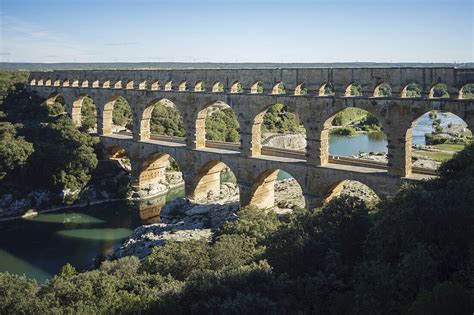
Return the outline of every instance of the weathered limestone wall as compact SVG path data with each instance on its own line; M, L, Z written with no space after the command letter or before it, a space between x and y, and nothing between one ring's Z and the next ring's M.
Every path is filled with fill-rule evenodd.
M469 129L474 130L474 100L458 99L459 91L465 83L474 83L474 69L438 68L407 68L321 69L260 69L184 70L94 71L60 71L31 73L29 88L52 103L60 94L64 99L70 114L76 123L80 124L80 110L85 96L91 97L96 105L98 113L98 132L107 146L119 145L124 147L132 162L133 185L140 187L140 173L143 179L159 174L159 167L143 173L142 164L151 154L164 153L171 155L178 163L183 173L187 196L201 198L210 190L216 190L220 182L208 166L218 160L228 165L237 177L240 191L240 199L243 204L251 203L257 189L260 175L269 170L281 169L293 175L301 185L309 206L316 205L333 184L348 179L357 180L369 186L382 196L393 194L399 187L401 178L411 175L411 129L418 117L431 110L440 110L452 112L467 122ZM388 138L388 171L335 168L328 163L328 152L329 128L333 117L340 111L350 107L365 109L378 118ZM272 104L283 103L299 117L307 132L306 161L286 161L261 155L261 141L260 126L265 112ZM206 110L217 102L224 102L235 111L240 127L240 152L222 152L206 148L205 129ZM173 103L183 116L186 131L184 144L162 145L150 139L150 119L155 104L161 100L166 100ZM116 100L120 95L130 103L133 115L133 137L129 139L112 135L112 111ZM447 99L428 98L431 87L438 82L447 84L451 98ZM414 81L422 87L423 98L402 98L401 92L406 85ZM360 84L365 94L361 97L344 97L342 92L353 82ZM390 83L393 97L373 97L374 91L381 82ZM317 91L327 82L332 82L336 90L336 96L318 96ZM279 81L285 84L286 94L269 94ZM263 189L258 203L265 205L269 203L271 191ZM250 93L256 81L262 81L264 88L264 94ZM300 90L303 82L309 91L308 95L294 95L294 90ZM224 92L212 92L211 88L218 81L224 85ZM234 93L236 80L242 84L243 93ZM194 86L197 81L200 88L196 92ZM200 90L204 84L206 91Z

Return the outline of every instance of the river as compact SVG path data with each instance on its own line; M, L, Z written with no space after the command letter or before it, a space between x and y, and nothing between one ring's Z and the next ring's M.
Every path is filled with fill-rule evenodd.
M173 189L163 196L136 203L130 203L126 201L115 202L42 214L32 218L0 223L0 271L7 271L18 274L23 274L34 279L39 283L43 283L54 276L64 264L70 263L78 270L84 270L93 267L99 263L101 258L111 254L132 232L139 225L159 222L159 215L161 207L167 202L184 195L184 189L181 187ZM366 152L386 152L387 141L383 133L368 133L349 137L330 135L330 154L347 156L357 154L361 151ZM413 132L413 144L424 144L424 134L433 130L430 119L427 114L420 118ZM438 114L444 127L449 123L459 124L464 122L456 116ZM278 175L278 180L288 178L292 175L281 171ZM223 174L222 181L234 180L232 173Z
M332 134L330 135L329 144L329 151L331 155L347 156L356 155L360 152L387 152L387 138L383 132L374 132L370 133L360 133L351 137ZM412 132L413 139L412 143L415 145L425 145L425 134L434 131L431 120L428 112L419 118ZM437 118L441 120L441 124L444 128L449 124L466 126L465 122L462 119L455 115L450 113L443 113L437 112Z

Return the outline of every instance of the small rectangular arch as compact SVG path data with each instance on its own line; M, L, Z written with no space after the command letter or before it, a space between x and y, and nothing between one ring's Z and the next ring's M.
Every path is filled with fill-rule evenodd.
M60 86L60 80L55 80L54 82L54 86Z
M118 82L117 80L114 84L114 88L117 89L121 89L122 87L122 82L120 79Z
M148 81L144 80L140 82L139 85L139 89L142 90L146 89L147 87L147 82Z
M99 88L100 84L99 85L99 80L94 80L92 84L92 87L95 88Z
M79 85L79 81L77 80L73 80L72 85L72 87L78 87Z
M45 82L45 86L51 86L51 79L47 79Z
M89 86L89 81L87 80L83 80L85 81L82 81L81 87L85 88Z
M107 80L105 82L104 80L102 87L105 88L110 88L110 82L111 81Z
M126 89L134 89L134 82L135 81L131 80L129 81L128 81L126 85Z

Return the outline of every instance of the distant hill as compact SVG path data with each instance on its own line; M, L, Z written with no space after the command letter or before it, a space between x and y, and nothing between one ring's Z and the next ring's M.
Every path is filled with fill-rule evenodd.
M474 63L461 63L457 64L449 63L385 63L362 62L340 63L215 63L161 62L125 63L13 63L1 62L0 69L5 70L28 70L32 71L37 70L107 70L118 69L120 70L129 69L220 69L233 68L231 69L242 68L305 68L350 67L447 67L468 68L474 68Z

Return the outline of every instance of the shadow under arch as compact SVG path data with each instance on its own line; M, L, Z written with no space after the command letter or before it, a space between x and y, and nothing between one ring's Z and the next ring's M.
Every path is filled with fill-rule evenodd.
M285 134L285 132L294 134L301 133L305 133L305 140L307 136L305 122L300 119L298 111L296 109L289 105L279 103L275 103L263 107L263 109L254 117L251 131L252 135L251 148L251 156L259 156L265 153L262 149L264 145L262 134L264 132ZM284 120L289 121L289 127L287 126L283 127L276 124L273 128L270 121L275 114L280 117L282 125ZM283 148L275 148L275 150L280 149L289 151L293 151L293 153L298 154L298 159L306 159L306 145L304 149L298 150ZM281 130L288 127L289 130ZM301 154L297 153L301 152Z
M210 145L209 141L218 142L225 142L234 144L233 148L228 146L226 148L236 151L240 151L239 147L240 133L240 124L233 108L226 103L219 101L211 101L202 107L196 116L195 123L196 136L195 143L195 149L204 148ZM216 143L212 144L213 148L219 145Z
M432 172L436 171L441 163L453 157L453 155L463 149L467 144L472 143L473 139L472 127L464 120L454 113L447 110L431 110L424 113L413 120L405 135L405 159L406 163L405 170L405 176L409 176L413 173L425 173L427 169Z
M380 200L380 198L374 190L368 185L360 181L356 180L351 180L343 180L336 182L329 186L324 195L321 202L321 205L325 205L330 202L333 198L344 195L349 196L357 196L362 197L367 203L374 204ZM361 192L358 195L357 192Z
M259 174L255 182L252 186L249 204L261 209L270 209L279 206L283 208L305 208L306 202L303 193L302 187L298 180L285 171L278 169L268 169ZM276 186L279 194L284 189L289 189L294 192L295 198L292 199L289 194L281 196L277 202L277 197L275 191ZM280 185L283 187L277 187L279 183L287 181L286 185Z
M235 174L228 165L221 161L217 160L210 160L199 167L195 176L190 182L186 182L187 190L187 197L197 203L207 203L211 201L222 199L222 195L231 199L239 199L239 189L235 178ZM222 176L226 173L227 176ZM224 182L227 185L224 187Z

